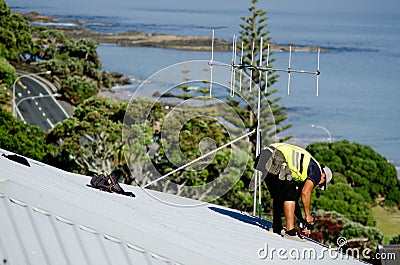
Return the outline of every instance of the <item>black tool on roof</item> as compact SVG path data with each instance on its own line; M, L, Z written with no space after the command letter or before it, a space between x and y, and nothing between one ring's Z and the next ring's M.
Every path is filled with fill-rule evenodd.
M30 167L30 165L26 158L15 154L10 154L8 155L5 154L1 155L13 161L29 167Z
M126 196L135 197L135 195L131 192L127 192L122 189L117 180L117 179L113 173L112 173L108 175L101 174L99 175L95 174L92 178L90 182L91 187L112 193L116 193L121 194Z

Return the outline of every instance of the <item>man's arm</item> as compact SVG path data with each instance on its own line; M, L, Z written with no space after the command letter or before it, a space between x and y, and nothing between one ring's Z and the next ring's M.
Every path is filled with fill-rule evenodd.
M311 214L310 210L311 200L311 194L314 187L314 183L311 180L307 179L304 185L302 190L301 197L304 209L305 214L305 218L307 222L312 222L314 219Z

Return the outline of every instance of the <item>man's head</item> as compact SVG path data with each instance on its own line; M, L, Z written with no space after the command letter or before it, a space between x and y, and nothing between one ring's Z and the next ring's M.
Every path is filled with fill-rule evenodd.
M327 166L321 165L322 172L321 177L321 181L319 183L320 188L325 191L327 189L327 185L332 179L332 172Z

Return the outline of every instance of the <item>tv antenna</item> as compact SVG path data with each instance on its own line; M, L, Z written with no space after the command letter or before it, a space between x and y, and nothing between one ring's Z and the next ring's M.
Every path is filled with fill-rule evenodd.
M212 33L211 54L211 58L208 64L210 68L210 74L209 97L212 98L213 86L213 67L216 66L230 67L231 72L230 85L230 96L234 97L236 92L235 90L236 82L235 75L237 70L239 70L239 91L242 91L243 74L243 70L246 69L250 70L249 87L249 91L252 92L252 78L254 69L259 71L259 83L257 106L257 128L210 152L170 172L143 186L145 188L161 180L178 171L183 169L200 160L232 144L237 141L256 133L256 157L260 155L261 151L261 131L260 127L261 103L261 79L263 72L265 75L265 83L264 92L267 92L268 86L268 71L285 72L288 74L287 90L288 96L290 93L291 77L291 73L311 74L316 76L316 97L319 93L319 78L320 72L319 68L320 64L320 49L318 49L317 58L317 70L313 71L293 69L291 68L292 46L289 47L288 69L269 67L270 45L267 43L267 52L266 65L263 65L263 38L260 39L260 57L258 65L256 65L255 58L255 42L252 43L251 58L251 64L245 64L244 61L243 42L241 42L241 47L240 64L237 63L237 40L236 35L233 35L232 46L232 64L217 62L214 61L214 29ZM259 218L261 218L262 211L261 202L261 172L256 169L254 179L254 204L253 215L256 216L257 194L258 192L258 208Z
M319 93L320 58L320 49L317 50L317 69L314 71L295 69L291 69L292 51L292 46L289 46L289 52L288 65L287 69L281 68L277 68L269 66L270 44L267 44L267 53L266 64L263 66L263 37L260 38L260 52L258 66L255 61L255 41L252 42L251 56L251 60L250 64L245 64L243 58L243 40L241 43L241 48L240 63L237 62L237 39L235 35L233 35L232 44L232 64L214 62L214 29L212 33L211 54L211 58L209 62L210 72L210 97L212 97L213 71L213 66L221 66L230 67L231 71L230 90L230 96L234 98L235 92L236 79L235 78L236 70L239 70L239 91L242 91L243 70L247 68L250 72L249 85L249 91L252 92L253 73L254 69L259 71L259 83L257 107L257 128L251 132L256 134L256 157L260 155L261 151L261 137L260 120L261 98L261 84L262 74L265 73L265 83L264 92L267 92L268 86L268 71L281 72L285 72L288 74L287 85L287 94L290 95L291 83L291 74L294 73L316 75L316 97ZM254 179L254 202L253 215L256 216L257 194L258 192L258 208L259 218L261 218L262 211L261 202L261 172L256 169Z

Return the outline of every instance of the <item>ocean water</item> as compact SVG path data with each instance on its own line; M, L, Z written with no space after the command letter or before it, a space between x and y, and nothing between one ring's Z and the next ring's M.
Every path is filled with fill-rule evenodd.
M369 145L397 166L400 166L400 88L397 70L397 66L400 62L400 2L393 0L378 1L374 0L343 0L329 1L305 0L300 1L277 0L273 1L260 1L259 6L268 12L268 29L273 42L281 44L311 45L330 49L334 52L322 52L320 61L319 96L315 97L315 78L309 76L291 74L291 94L287 95L287 75L282 73L276 86L278 90L276 96L282 97L280 103L287 106L288 121L294 125L284 133L293 136L295 141L306 143L328 140L326 131L310 127L314 124L327 128L332 136L332 140L344 139ZM16 12L36 11L45 15L56 16L64 23L69 23L70 19L87 21L86 27L105 32L117 32L135 30L151 33L161 33L183 35L211 35L213 28L217 38L229 39L239 31L240 17L249 15L247 8L251 1L210 0L198 1L167 1L157 0L143 1L121 0L107 1L103 0L91 1L58 1L46 0L38 1L16 0L6 0L7 4ZM118 47L114 45L100 45L98 49L105 70L121 72L132 77L133 85L123 89L133 91L141 81L162 69L176 63L193 60L210 60L210 52L181 51L149 48ZM316 70L316 54L312 52L294 52L292 56L292 68ZM274 67L286 68L288 63L288 53L278 52L273 55L276 59ZM217 52L214 59L223 62L231 63L231 52Z

